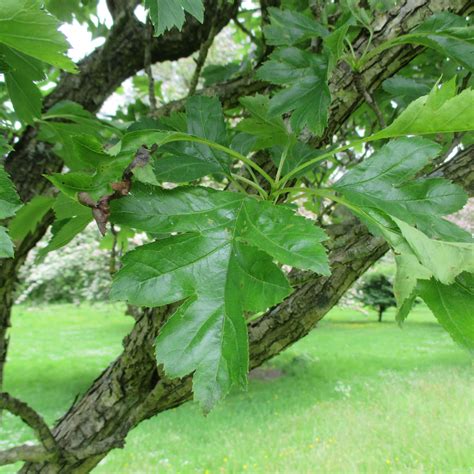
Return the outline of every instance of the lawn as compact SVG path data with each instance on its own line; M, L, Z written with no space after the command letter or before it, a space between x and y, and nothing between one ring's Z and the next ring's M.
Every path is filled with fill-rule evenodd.
M277 357L251 379L248 392L235 393L205 418L193 402L162 414L142 424L129 435L125 449L115 451L96 468L95 473L294 473L407 472L472 473L474 469L474 375L471 357L451 341L424 307L419 306L401 331L393 321L393 312L382 325L375 322L375 316L367 317L350 310L336 309L308 336ZM14 313L10 356L6 376L6 390L30 403L52 423L120 351L122 338L131 326L131 319L123 316L122 306L85 306L59 305L40 308L18 307ZM0 449L33 439L18 420L6 415L0 433ZM0 473L16 472L14 466L0 468Z

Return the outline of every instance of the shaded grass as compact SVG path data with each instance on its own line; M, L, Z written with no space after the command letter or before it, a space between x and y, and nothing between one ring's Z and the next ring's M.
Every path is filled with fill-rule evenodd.
M203 417L197 405L193 403L171 410L143 423L128 436L126 449L115 451L96 468L97 473L221 473L253 472L257 473L442 472L474 472L474 376L470 356L452 342L423 306L418 306L401 332L393 322L393 312L383 324L349 310L335 310L312 333L266 365L274 377L251 380L248 392L235 392L207 417ZM122 337L130 328L132 320L123 316L122 306L83 306L61 305L38 309L18 308L14 314L10 361L7 367L6 389L29 402L51 423L60 416L78 393L82 392L120 350ZM31 435L18 421L6 416L3 429L0 433L0 448L30 439ZM16 472L11 466L0 469L1 473Z

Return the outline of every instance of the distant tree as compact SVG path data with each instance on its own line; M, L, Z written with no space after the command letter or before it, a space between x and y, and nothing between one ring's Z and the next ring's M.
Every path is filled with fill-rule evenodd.
M395 296L392 289L392 283L386 275L379 273L374 273L366 276L363 281L360 287L359 299L364 305L374 309L378 312L378 322L382 322L383 313L389 308L396 306Z

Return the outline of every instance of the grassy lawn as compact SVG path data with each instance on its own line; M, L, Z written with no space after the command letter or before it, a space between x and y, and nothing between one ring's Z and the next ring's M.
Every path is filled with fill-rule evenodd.
M474 376L471 357L452 342L425 308L417 307L402 331L397 328L391 312L382 324L353 311L336 309L307 337L276 358L251 380L248 392L233 394L207 417L203 417L197 405L191 403L160 415L142 424L129 435L125 449L115 451L98 466L97 473L288 473L413 472L474 473ZM131 318L124 317L121 306L82 306L62 305L39 308L18 307L14 315L10 356L6 376L6 390L30 403L52 423L120 351L122 338L131 326ZM32 439L31 433L12 417L4 416L4 426L0 430L0 449ZM0 473L16 472L14 466L0 468Z

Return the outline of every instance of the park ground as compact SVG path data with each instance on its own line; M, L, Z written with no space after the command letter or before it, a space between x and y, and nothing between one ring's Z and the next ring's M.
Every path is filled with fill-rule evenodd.
M425 307L418 305L402 330L395 324L393 312L389 312L384 323L375 323L375 315L366 316L350 309L335 309L320 324L317 329L251 376L248 392L235 392L205 418L196 404L190 403L162 414L142 424L129 435L125 449L113 451L93 472L110 474L181 473L319 473L474 473L474 373L471 356L454 344ZM41 307L17 307L14 313L5 389L33 406L52 424L120 351L122 339L134 322L123 314L123 307L107 305L57 305ZM17 419L5 414L0 432L0 450L32 439L32 435ZM19 465L0 468L1 474L15 472Z

